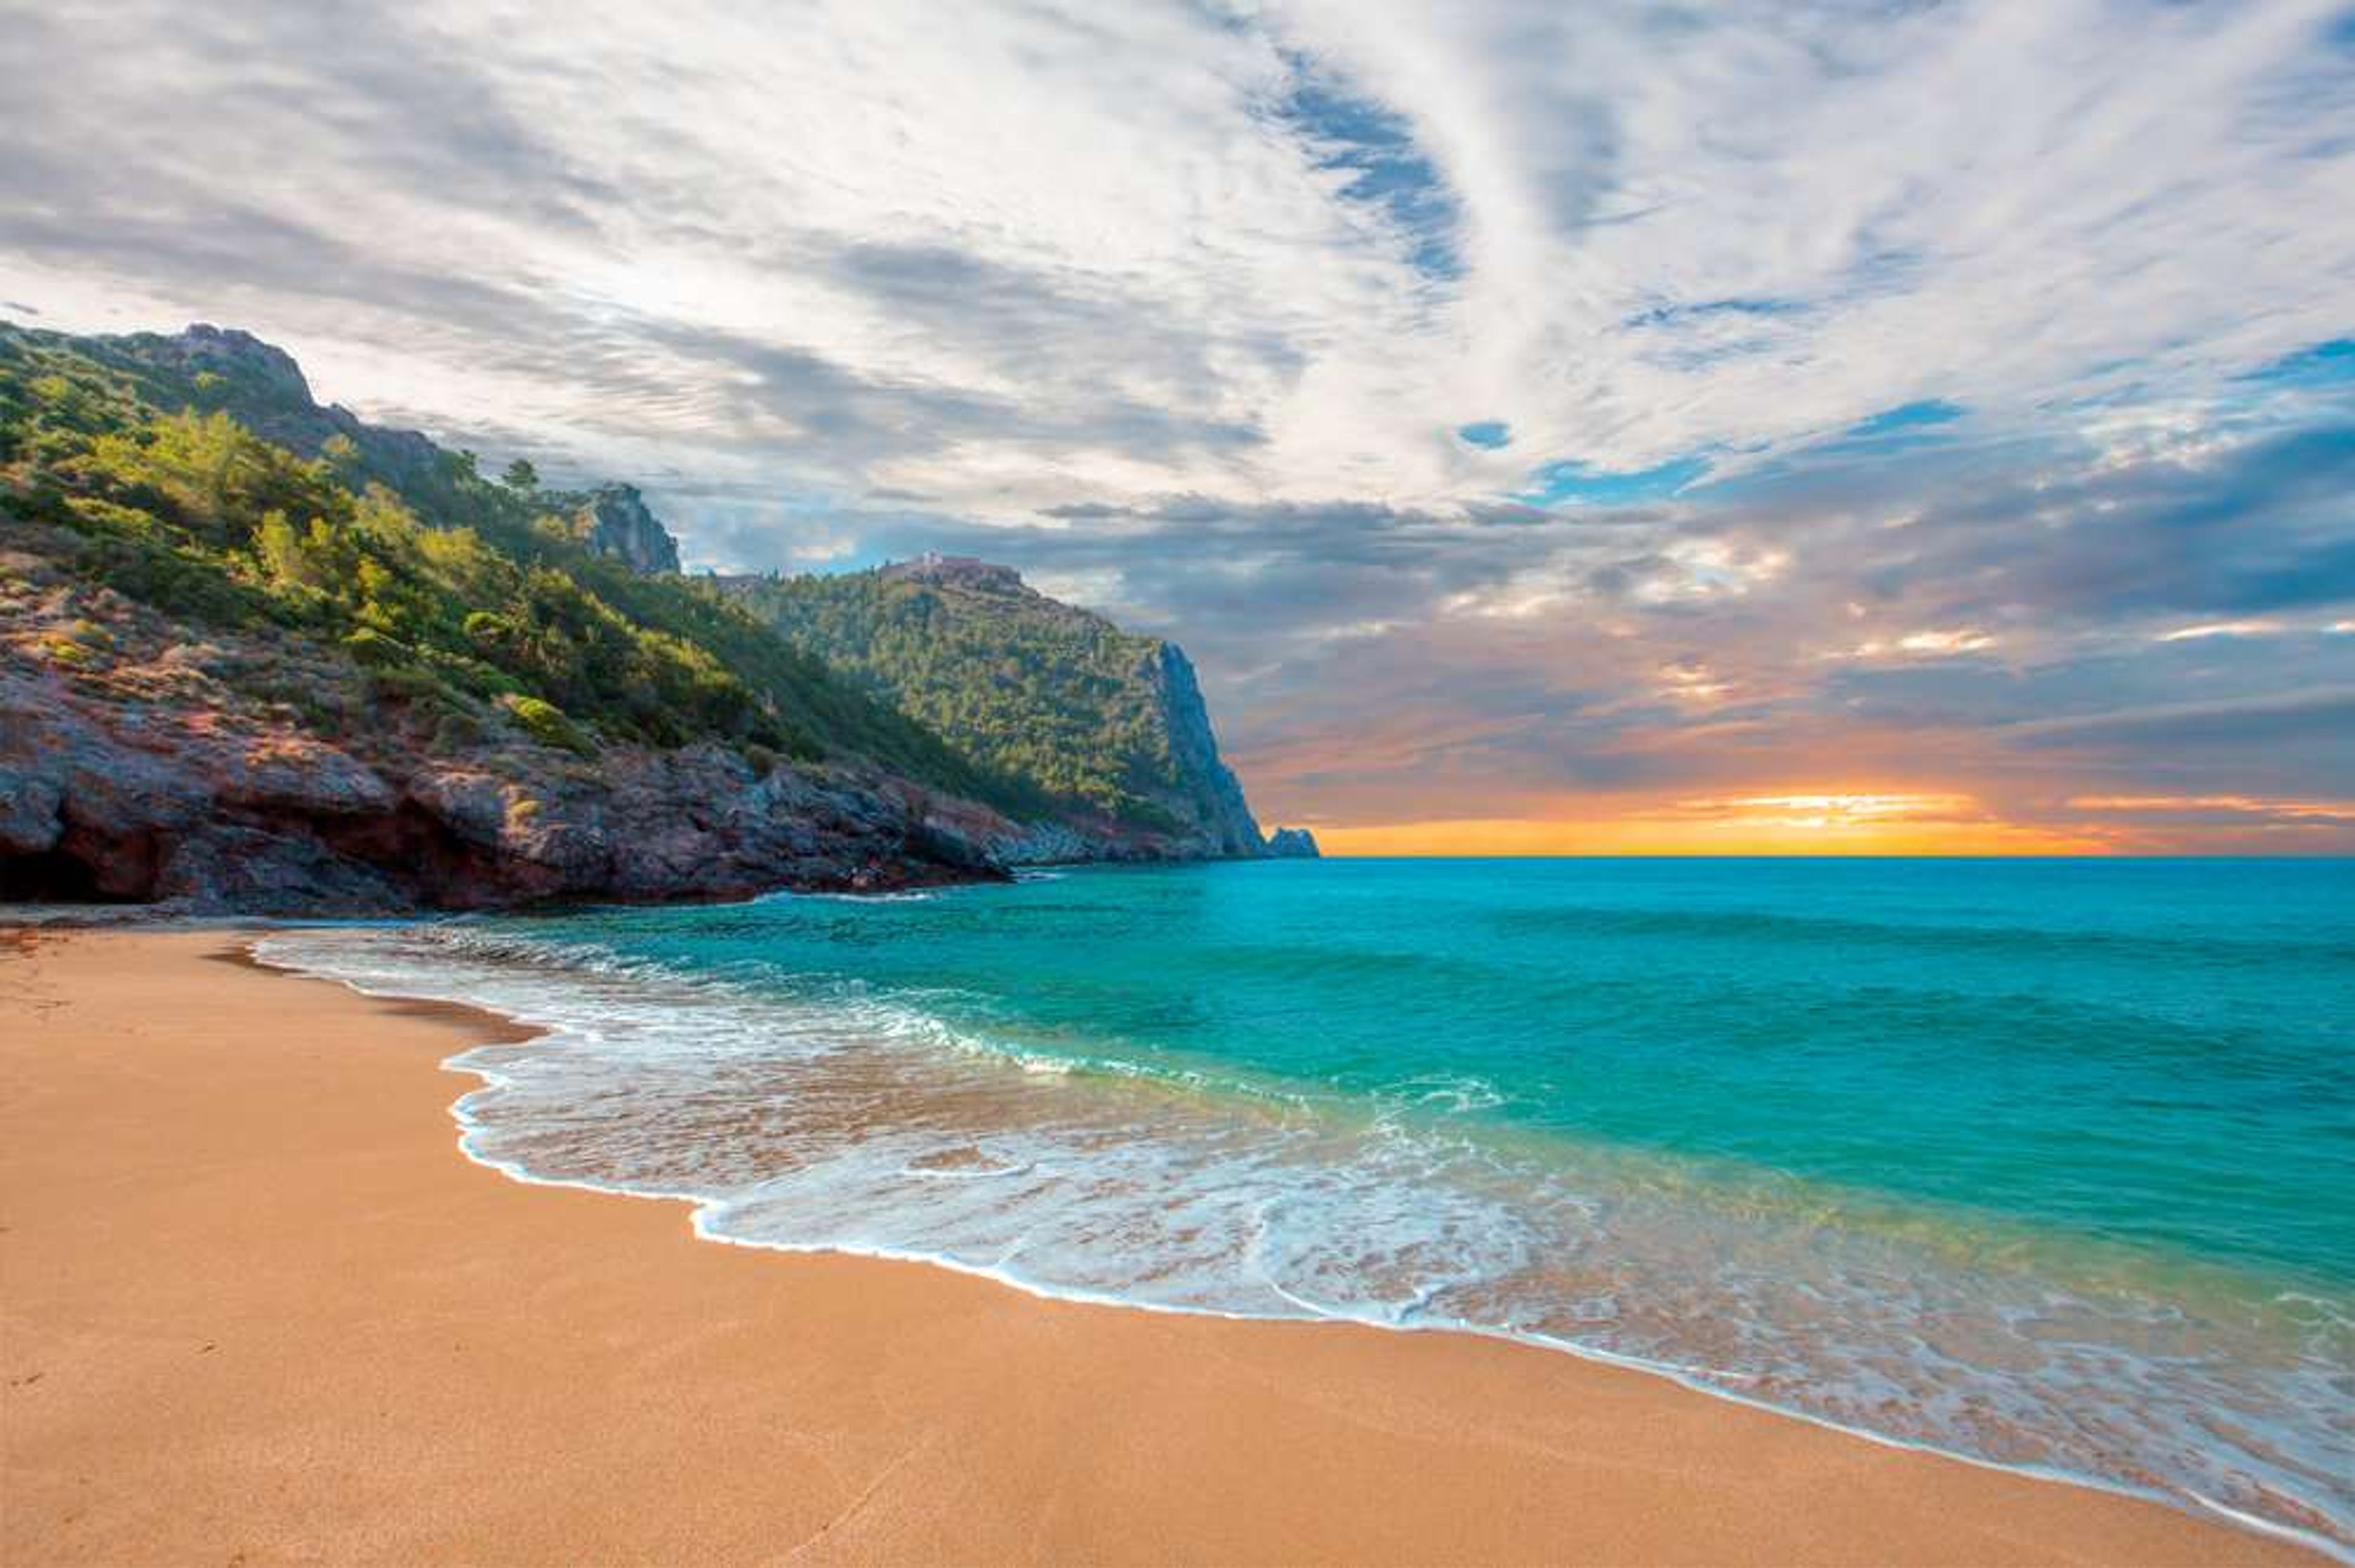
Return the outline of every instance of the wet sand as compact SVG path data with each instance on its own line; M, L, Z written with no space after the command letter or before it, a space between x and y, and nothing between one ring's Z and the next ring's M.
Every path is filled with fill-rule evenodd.
M518 1184L461 1157L448 1107L474 1080L435 1071L442 1058L514 1027L467 1008L385 1003L234 962L235 940L218 932L81 932L0 940L0 1557L9 1563L997 1562L2316 1564L2318 1554L2169 1508L1897 1449L1687 1391L1661 1379L1499 1341L1305 1323L1241 1323L1058 1303L922 1264L766 1253L694 1241L681 1205Z

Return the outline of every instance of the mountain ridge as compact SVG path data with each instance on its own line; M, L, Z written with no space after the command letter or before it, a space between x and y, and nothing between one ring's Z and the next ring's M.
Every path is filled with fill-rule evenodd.
M315 399L293 357L249 334L201 325L180 334L80 338L0 324L0 897L100 897L202 909L350 912L564 900L732 897L780 887L877 888L995 876L1025 860L1268 853L1264 839L1182 842L1142 828L1031 814L1036 796L759 624L712 586L677 575L677 545L634 489L541 490L522 464L502 485L420 432L381 429Z

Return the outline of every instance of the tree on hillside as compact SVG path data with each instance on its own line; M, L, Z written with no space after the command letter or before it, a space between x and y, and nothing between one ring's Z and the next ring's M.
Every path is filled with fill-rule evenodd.
M521 494L527 494L538 489L539 478L534 466L528 460L518 457L507 465L502 476L502 482L509 489Z

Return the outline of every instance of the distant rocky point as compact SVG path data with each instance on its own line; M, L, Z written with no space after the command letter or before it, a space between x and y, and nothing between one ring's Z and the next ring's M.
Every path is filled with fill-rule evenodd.
M1266 843L1266 853L1270 858L1285 859L1318 859L1322 853L1310 829L1279 827L1269 834Z

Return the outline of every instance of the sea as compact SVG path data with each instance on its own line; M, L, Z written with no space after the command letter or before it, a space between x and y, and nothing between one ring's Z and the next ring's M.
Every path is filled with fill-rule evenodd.
M452 1059L471 1083L453 1110L466 1154L522 1179L692 1200L696 1230L715 1242L929 1260L1044 1295L1153 1309L1486 1334L1651 1370L1709 1392L1980 1462L2158 1497L2355 1556L2355 863L2325 859L1685 859L1272 861L1057 869L999 884L870 898L779 895L732 906L588 911L274 933L261 956L380 994L455 998L512 1014L546 1032Z

